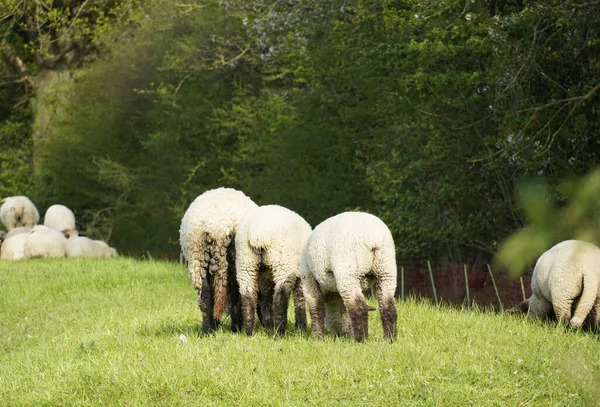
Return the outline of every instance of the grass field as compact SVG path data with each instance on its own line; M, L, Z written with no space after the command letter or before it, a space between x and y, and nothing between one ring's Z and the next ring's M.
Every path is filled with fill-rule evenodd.
M345 339L312 340L308 334L291 330L285 338L275 338L270 331L259 330L253 338L224 331L202 337L197 299L184 267L176 263L140 261L121 257L116 260L58 259L0 263L0 406L269 406L292 405L321 406L527 406L592 406L600 404L600 340L592 333L572 331L557 325L532 322L519 317L478 311L463 311L410 300L399 304L398 340L391 345L383 341L378 312L370 313L370 339L361 345Z

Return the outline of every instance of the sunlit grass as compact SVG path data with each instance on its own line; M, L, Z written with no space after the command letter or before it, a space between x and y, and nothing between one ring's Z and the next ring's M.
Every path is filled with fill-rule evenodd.
M184 267L176 263L150 262L122 258L114 260L41 260L22 262L0 262L0 406L44 406L247 405L268 406L289 405L516 406L520 405L593 406L600 400L598 373L600 369L600 343L594 334L572 331L555 324L544 324L509 315L451 309L411 300L398 304L399 318L397 341L391 345L384 341L377 311L370 314L370 338L365 344L329 337L321 341L311 339L308 334L291 329L285 338L274 338L273 332L260 329L253 338L230 333L227 329L202 337L197 299Z

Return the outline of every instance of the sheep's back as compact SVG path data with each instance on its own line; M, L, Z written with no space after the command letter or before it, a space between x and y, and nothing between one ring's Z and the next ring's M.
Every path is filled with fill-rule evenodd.
M192 252L203 252L208 239L214 240L216 244L223 244L225 240L231 237L236 233L239 220L247 210L258 206L242 192L229 188L219 188L204 193L195 199L183 216L180 229L180 242L183 253L188 261Z

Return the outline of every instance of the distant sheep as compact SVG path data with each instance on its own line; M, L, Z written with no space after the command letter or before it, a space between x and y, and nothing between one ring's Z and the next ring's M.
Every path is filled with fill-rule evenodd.
M7 239L14 236L18 234L25 234L29 233L32 229L31 227L20 226L10 230L10 231L6 233L5 238L6 239Z
M66 250L67 257L91 257L112 258L117 257L117 253L115 249L109 246L104 242L100 240L93 240L87 237L79 236L68 240Z
M48 208L44 216L44 225L59 231L64 234L67 239L77 238L78 234L74 213L67 207L56 203Z
M1 201L2 205L0 208L0 220L9 231L20 226L33 227L39 223L39 213L36 207L28 197L22 196L15 196L11 197L7 197Z
M268 205L248 210L240 221L235 239L236 259L236 272L242 303L243 324L246 334L252 335L258 303L260 303L261 322L268 327L274 327L282 334L287 326L287 310L290 293L296 288L294 296L296 316L296 326L302 328L306 326L306 314L299 274L300 260L302 249L311 231L311 227L301 216L286 208L275 205Z
M24 244L27 234L18 234L4 240L0 247L0 260L20 260L25 258L24 248Z
M566 240L554 246L540 256L536 263L531 280L532 295L516 307L521 310L527 312L531 318L545 318L551 316L553 312L557 319L576 328L581 327L593 308L595 317L593 323L597 326L600 321L600 248L590 243L576 240Z
M181 249L187 263L190 278L199 295L199 305L203 315L203 330L206 334L217 328L229 301L233 332L239 331L242 325L240 296L235 274L235 246L234 242L239 220L247 210L258 206L242 192L229 188L218 188L203 193L194 200L183 216L180 229L180 239Z
M42 225L37 225L32 229L30 233L25 235L24 248L24 254L26 259L38 258L61 257L66 257L67 238L59 231ZM18 235L14 237L21 236L22 235Z
M356 341L362 341L368 338L368 311L375 310L367 304L363 291L374 284L385 338L392 343L396 335L397 312L395 306L394 296L397 282L397 271L394 242L388 227L376 216L362 212L346 212L330 218L315 227L302 252L300 271L306 300L311 316L312 336L322 337L324 325L333 333L352 334Z

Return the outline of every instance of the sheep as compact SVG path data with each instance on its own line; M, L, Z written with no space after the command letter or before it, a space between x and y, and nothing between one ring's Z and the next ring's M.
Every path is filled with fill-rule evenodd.
M3 241L0 247L0 260L19 260L25 258L24 249L24 244L27 234L22 233L10 237Z
M118 256L115 249L109 246L104 242L100 240L93 240L84 236L80 236L74 238L68 239L66 250L66 257L96 257L113 258Z
M183 216L180 228L180 243L182 252L187 263L189 276L199 296L198 300L203 319L203 333L210 333L216 329L227 306L230 301L231 327L233 332L239 331L242 325L240 296L235 275L235 246L234 242L239 220L247 210L258 206L242 192L234 189L222 187L204 192L193 201Z
M295 290L294 297L296 321L296 326L303 329L306 325L306 315L299 272L300 260L302 249L311 231L311 226L298 214L286 208L276 205L267 205L248 210L240 220L235 238L236 262L236 275L241 297L244 331L252 336L257 308L257 301L260 302L259 314L263 326L276 328L279 334L284 333L287 326L287 310L290 293Z
M547 318L554 314L559 321L570 324L573 328L580 328L594 307L595 308L593 325L597 326L600 322L600 248L590 243L578 240L566 240L554 246L540 256L535 265L531 280L532 295L515 308L527 312L531 318Z
M397 269L393 237L384 222L374 215L362 212L345 212L327 219L315 227L303 249L300 266L300 274L304 289L304 293L312 321L311 327L313 337L322 337L324 326L335 334L352 335L356 341L361 342L368 338L368 311L375 310L367 304L363 291L374 284L385 338L391 343L396 335L397 312L395 306L394 296L397 282Z
M8 231L19 226L33 227L39 223L39 213L36 207L28 197L22 196L14 196L5 198L1 201L2 205L0 208L0 220L4 225Z
M7 239L14 236L18 234L25 234L29 233L32 229L31 227L21 226L14 228L7 232L4 238Z
M38 258L61 257L66 257L67 238L59 231L42 225L37 225L26 235L24 243L24 254L26 259Z
M51 228L61 231L67 239L75 238L79 236L75 223L75 217L72 211L67 207L56 203L48 208L44 216L44 225Z

